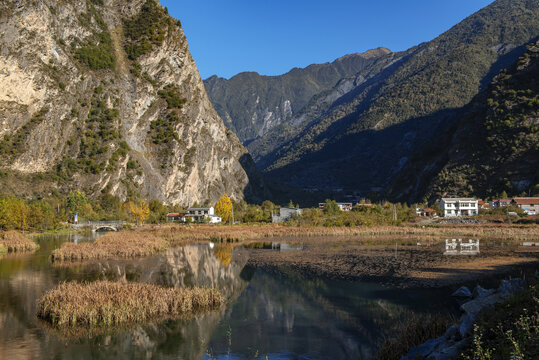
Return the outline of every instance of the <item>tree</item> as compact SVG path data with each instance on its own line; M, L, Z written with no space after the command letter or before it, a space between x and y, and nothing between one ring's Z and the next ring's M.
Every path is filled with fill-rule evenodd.
M28 206L24 202L24 201L13 196L10 196L0 200L0 227L4 229L17 229L23 230L27 227L28 217Z
M73 215L78 214L81 216L85 213L92 212L91 206L85 194L79 191L74 191L69 194L67 198L66 204L70 217L73 218ZM90 205L90 207L87 206Z
M130 210L133 217L138 226L141 226L145 220L149 217L150 212L148 203L146 201L140 200L138 203L130 202Z
M232 221L232 204L231 200L226 193L222 195L218 201L215 206L215 211L217 215L221 217L223 222L230 221Z
M325 214L330 215L337 215L340 211L340 209L337 202L335 200L327 199L325 201L324 208L323 210Z

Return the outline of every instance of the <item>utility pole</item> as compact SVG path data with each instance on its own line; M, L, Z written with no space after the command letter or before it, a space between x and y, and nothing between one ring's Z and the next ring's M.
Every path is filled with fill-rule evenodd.
M397 221L397 215L396 206L397 205L393 204L393 220L396 221Z

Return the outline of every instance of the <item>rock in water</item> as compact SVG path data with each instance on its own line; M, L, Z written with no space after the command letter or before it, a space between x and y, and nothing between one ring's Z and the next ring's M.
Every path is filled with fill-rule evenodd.
M471 292L466 286L462 286L453 293L452 296L457 297L472 297L472 293Z

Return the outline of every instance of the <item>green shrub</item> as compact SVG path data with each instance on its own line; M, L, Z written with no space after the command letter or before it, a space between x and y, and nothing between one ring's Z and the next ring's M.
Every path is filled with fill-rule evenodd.
M154 46L160 46L164 40L168 28L171 24L171 19L159 5L155 0L147 0L145 4L143 5L139 14L131 19L124 21L124 32L126 39L124 47L129 59L134 60L152 50Z

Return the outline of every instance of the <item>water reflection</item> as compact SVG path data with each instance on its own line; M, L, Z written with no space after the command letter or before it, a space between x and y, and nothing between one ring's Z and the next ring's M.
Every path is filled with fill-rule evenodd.
M345 359L372 358L383 339L393 334L397 326L411 317L420 314L434 313L442 309L449 312L457 312L453 299L447 297L445 291L400 290L375 284L317 279L308 279L297 273L292 272L275 274L257 270L254 274L248 286L235 304L227 309L225 316L212 338L208 348L215 357L237 359L252 358L259 354L272 354L271 358L286 358Z
M250 358L255 357L275 359L286 358L346 359L372 356L381 340L395 329L396 325L414 314L433 312L442 305L449 309L455 306L444 291L405 291L373 284L307 278L300 273L290 272L270 273L246 267L249 249L218 246L194 245L172 249L158 256L129 261L107 260L73 266L55 266L50 261L50 252L66 241L92 241L87 237L58 236L39 238L40 250L34 254L9 256L0 260L0 359L131 359L135 358L156 359L199 359L211 357ZM120 281L136 281L175 287L198 286L219 288L229 301L225 308L187 320L171 320L158 322L98 336L68 339L49 329L36 319L36 299L61 281L104 279Z

